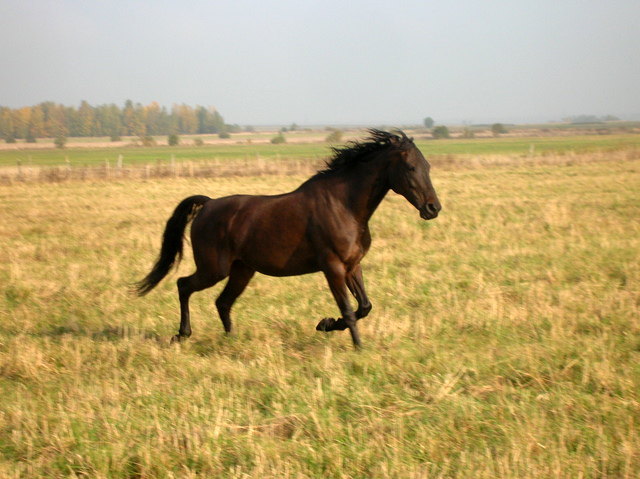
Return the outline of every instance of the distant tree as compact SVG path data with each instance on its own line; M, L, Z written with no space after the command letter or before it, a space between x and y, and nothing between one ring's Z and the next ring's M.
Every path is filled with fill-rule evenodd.
M295 122L291 124L289 128L290 131L296 131L298 130L298 126Z
M211 128L215 130L214 133L217 132L221 131L225 126L224 120L223 118L217 110L213 109L213 113L211 114L210 127Z
M56 147L57 148L61 149L65 148L67 141L67 140L66 136L60 135L55 138L54 143Z
M507 131L503 124L499 123L494 123L491 128L492 133L494 137L498 137L500 134L507 133Z
M50 137L66 136L68 133L68 120L66 116L65 108L61 105L56 104L52 102L45 102L40 105L43 111L44 115L45 130L44 135Z
M124 108L122 111L122 115L123 131L125 135L136 136L143 138L148 134L145 118L145 108L139 103L133 104L132 100L127 100Z
M9 134L5 136L5 142L9 144L13 144L16 143L16 140L12 133Z
M200 106L196 107L196 113L198 125L198 133L203 134L219 133L224 129L225 125L222 116L213 107L207 108Z
M231 138L231 136L229 132L225 130L226 131L222 131L218 134L219 138L223 139L227 139Z
M245 132L249 132L251 133L255 132L255 128L253 126L249 125L246 125L244 129Z
M190 106L185 104L180 105L173 105L172 114L176 117L177 123L177 129L179 133L186 134L191 134L198 133L199 125L199 121L197 111Z
M167 116L166 109L162 108L159 103L155 101L143 108L143 117L145 124L146 132L151 135L157 135L166 133L167 122L165 117Z
M25 107L13 111L13 123L15 127L15 138L26 138L27 132L29 126L31 114L31 108Z
M91 136L95 134L95 113L94 108L89 105L88 102L83 100L77 113L77 124L74 133L78 136L86 137Z
M179 136L176 134L170 134L168 137L168 145L171 146L175 146L179 145L180 141Z
M271 139L270 142L273 144L279 144L286 143L286 139L282 133L281 131L280 133Z
M120 141L123 128L120 108L114 104L110 104L108 105L102 105L96 108L96 121L98 124L99 135L105 135L110 137L112 141Z
M38 105L31 108L31 113L29 122L28 129L34 138L43 137L44 135L44 114L40 105Z
M334 129L324 140L328 143L339 143L342 141L343 133L342 131L338 129Z
M141 140L148 135L192 134L197 133L203 134L218 133L225 130L231 133L242 131L240 125L226 125L221 115L214 108L194 107L186 105L175 105L170 113L155 101L146 106L128 99L121 108L114 104L92 106L86 101L82 101L79 107L69 107L51 102L43 102L35 106L14 109L0 106L0 139L7 138L9 134L14 138L25 138L30 131L33 138L49 137L92 136L109 136L114 141L118 141L121 135L136 136Z
M434 128L433 127L432 134L433 138L437 139L450 138L450 134L448 129L445 125L441 125Z
M11 113L11 109L7 107L0 106L0 137L6 140L13 132L13 125Z
M194 146L203 146L204 144L204 143L203 139L198 137L193 140L194 144Z
M30 128L27 132L27 134L25 140L28 143L35 143L37 142L36 138L33 133L31 129Z
M469 139L471 139L475 137L475 133L474 132L471 128L467 127L465 127L462 134L462 138Z
M61 105L62 114L65 124L66 129L65 136L72 136L74 137L81 136L81 130L79 114L77 109L73 107L69 107Z
M430 117L426 117L423 121L424 126L428 129L430 129L432 128L434 124L434 120Z

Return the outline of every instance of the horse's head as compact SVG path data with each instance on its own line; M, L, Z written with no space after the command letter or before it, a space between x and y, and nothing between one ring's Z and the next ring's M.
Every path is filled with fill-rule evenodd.
M430 178L430 165L417 147L410 140L404 142L404 147L397 150L398 154L392 164L389 174L390 187L395 192L405 197L420 213L421 218L428 220L436 218L442 208Z

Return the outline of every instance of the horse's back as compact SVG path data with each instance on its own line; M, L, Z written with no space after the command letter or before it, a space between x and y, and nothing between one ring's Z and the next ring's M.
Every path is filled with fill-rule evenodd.
M228 258L230 262L240 260L250 267L265 274L276 276L294 275L317 271L317 256L307 234L312 216L311 210L303 194L293 192L288 194L269 196L237 195L214 199L207 202L194 220L191 235L195 255L214 255Z

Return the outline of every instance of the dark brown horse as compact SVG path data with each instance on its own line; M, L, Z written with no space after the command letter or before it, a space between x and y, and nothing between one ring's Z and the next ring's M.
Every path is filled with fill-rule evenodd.
M405 197L420 213L421 218L428 220L436 217L441 207L429 176L430 166L413 142L402 132L392 133L369 129L370 137L364 142L353 142L342 148L336 149L326 168L310 178L293 192L272 196L237 195L214 199L204 196L191 196L180 202L166 225L160 255L152 270L137 286L138 294L143 295L152 290L181 258L183 237L186 226L192 220L191 239L196 269L195 274L177 279L181 314L179 333L172 339L178 341L191 335L189 300L192 293L208 288L227 277L229 281L215 302L225 330L231 332L230 310L233 304L244 290L256 271L270 276L289 276L323 271L341 314L339 319L325 318L319 322L316 329L322 331L349 329L354 344L357 348L361 343L356 321L366 316L372 307L365 291L360 263L372 243L367 223L389 189ZM349 298L349 290L355 297L359 306L354 313Z

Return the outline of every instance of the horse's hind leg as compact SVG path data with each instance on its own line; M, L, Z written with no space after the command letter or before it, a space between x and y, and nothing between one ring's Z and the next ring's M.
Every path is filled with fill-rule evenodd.
M232 306L235 301L243 292L255 273L255 271L239 261L237 261L232 264L228 282L216 301L216 306L226 333L230 333L232 328L230 313Z
M196 292L205 289L214 285L219 281L224 279L225 275L204 275L197 270L193 275L179 278L177 284L179 294L180 308L180 325L178 334L172 337L172 343L189 337L191 333L189 302L190 295Z

